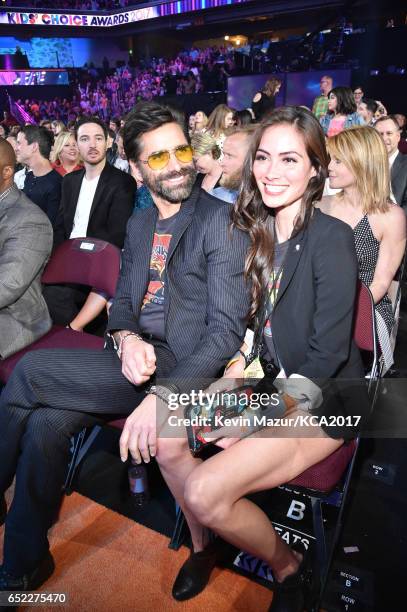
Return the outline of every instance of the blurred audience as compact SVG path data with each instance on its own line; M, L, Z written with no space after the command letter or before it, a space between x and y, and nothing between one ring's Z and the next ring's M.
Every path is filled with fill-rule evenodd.
M223 157L220 162L222 173L218 185L210 191L211 194L220 199L233 204L237 199L242 180L242 176L245 160L251 145L252 137L258 125L254 125L245 126L238 128L232 128L229 132L224 142L223 149Z
M206 131L214 137L216 143L220 148L222 152L223 149L223 143L226 137L226 130L234 125L234 111L225 104L218 104L212 112L209 117L207 122Z
M323 75L320 81L320 95L315 98L313 102L312 111L315 116L319 119L325 115L328 111L328 95L332 88L333 80L331 76Z
M53 168L62 176L64 176L69 173L76 170L80 170L81 168L79 152L75 138L71 132L65 131L61 131L56 138L53 148L51 152L50 159Z
M201 133L205 131L207 127L208 122L208 118L206 114L202 111L198 111L195 113L194 120L194 125L193 129L192 134Z
M250 125L253 122L254 116L252 109L243 109L245 110L236 111L234 115L234 120L237 127L241 127L246 125Z
M375 128L381 136L387 149L388 159L391 176L391 196L393 200L403 208L407 215L407 155L404 155L399 151L398 146L400 141L401 133L400 127L395 115L390 115L381 117L376 121Z
M365 96L365 94L361 86L356 86L353 91L355 102L357 106L361 103Z
M256 93L252 101L252 108L256 121L260 121L275 108L275 99L280 89L282 84L281 80L275 77L273 77L267 80L262 90Z
M326 136L330 137L335 135L346 129L354 126L363 125L364 121L357 112L357 108L352 89L348 87L339 86L334 88L329 92L328 99L328 112L320 118L320 123Z
M130 171L129 163L126 156L124 149L123 142L123 128L121 128L117 134L116 139L117 151L117 155L113 162L112 162L114 167L127 173Z
M197 133L192 135L191 142L193 149L195 166L198 172L202 177L201 187L209 192L212 190L218 181L222 173L222 169L219 163L219 159L221 155L220 149L212 135L208 133Z
M377 102L375 100L367 98L363 98L358 104L357 111L360 116L363 120L365 125L373 126L376 121L375 113L377 112L378 106Z

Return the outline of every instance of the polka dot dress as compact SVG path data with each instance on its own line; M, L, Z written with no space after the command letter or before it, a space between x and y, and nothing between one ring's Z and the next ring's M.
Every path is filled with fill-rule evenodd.
M362 282L369 287L373 280L375 270L379 254L380 243L375 237L371 228L367 215L365 215L354 228L355 245L359 266L359 277ZM390 342L390 337L392 328L395 323L392 304L390 299L387 294L375 305L376 324L379 342L386 371L393 363L393 353Z

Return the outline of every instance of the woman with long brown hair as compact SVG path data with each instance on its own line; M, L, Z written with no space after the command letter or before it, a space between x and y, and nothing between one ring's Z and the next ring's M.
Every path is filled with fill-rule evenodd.
M251 316L256 330L253 356L260 355L266 371L280 371L279 377L308 379L300 394L304 396L306 388L318 389L310 379L363 378L363 369L359 353L352 341L352 325L357 279L357 264L352 232L345 224L324 214L313 205L321 198L328 164L323 132L314 116L301 107L285 107L273 112L258 128L246 161L240 193L233 212L233 225L250 236L251 241L246 260L246 274L251 283ZM251 493L276 487L291 480L338 449L346 439L355 436L355 428L318 426L312 427L269 426L243 439L225 438L217 444L225 449L204 462L190 455L186 440L159 438L157 459L165 479L185 514L191 532L193 552L181 569L173 587L173 596L179 600L193 597L206 586L217 557L216 544L209 544L209 529L237 547L265 561L272 569L277 585L270 610L300 612L304 605L304 581L307 574L302 552L292 550L277 534L267 516L245 496ZM239 352L231 361L224 376L242 380L248 359ZM291 416L308 414L307 403L296 401ZM313 415L326 416L327 403L318 401L313 407Z
M205 131L208 132L212 135L222 152L223 150L223 143L226 138L226 133L228 129L234 125L234 110L223 104L218 104L209 116Z
M260 121L268 114L274 110L275 106L275 99L281 87L282 83L277 77L272 77L267 80L262 90L256 93L252 101L252 109L254 113L256 121Z

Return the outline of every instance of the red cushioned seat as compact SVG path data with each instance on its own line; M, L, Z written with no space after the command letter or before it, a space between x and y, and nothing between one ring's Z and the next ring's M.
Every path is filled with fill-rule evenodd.
M44 336L24 349L16 353L4 360L0 360L0 381L5 384L10 376L14 367L21 358L27 353L34 350L55 348L96 349L103 349L104 343L104 339L90 334L77 332L70 329L59 326L53 326L49 332Z
M43 284L76 284L85 285L101 291L109 296L114 297L120 269L120 251L117 247L102 240L87 237L67 240L56 248L45 268L42 278ZM103 349L105 339L86 333L81 333L55 325L46 335L19 352L0 362L0 381L6 383L17 363L27 352L40 349Z
M287 484L290 486L298 486L322 492L329 492L338 484L349 464L355 451L356 445L356 441L352 441L348 444L342 446L322 461L314 465Z
M116 428L122 430L124 427L126 420L126 418L124 418L115 420L109 422L108 425Z

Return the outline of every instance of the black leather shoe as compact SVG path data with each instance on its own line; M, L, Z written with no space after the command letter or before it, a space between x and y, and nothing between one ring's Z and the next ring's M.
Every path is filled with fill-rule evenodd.
M312 573L308 566L305 556L296 573L287 577L282 583L276 583L272 601L269 612L303 612L307 600L311 589Z
M25 574L22 576L16 577L10 574L0 565L0 591L30 591L38 589L52 574L55 568L54 561L49 551L46 556L38 566L30 573Z
M6 502L4 496L0 498L0 526L4 524L7 514L7 507Z
M196 596L205 588L209 581L210 576L222 551L222 546L224 542L218 538L218 539L211 543L202 551L195 553L193 552L181 568L173 585L172 594L174 598L179 601L184 601Z

